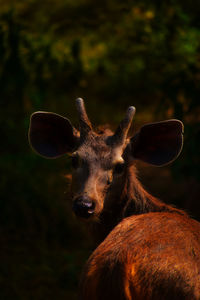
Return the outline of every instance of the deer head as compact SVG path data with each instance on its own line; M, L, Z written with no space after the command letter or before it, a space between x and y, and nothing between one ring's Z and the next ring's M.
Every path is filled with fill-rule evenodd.
M106 206L114 197L117 202L117 197L120 189L123 189L122 183L127 169L131 167L134 163L136 158L156 166L161 166L167 164L176 158L180 153L182 146L182 140L183 124L178 120L169 120L145 125L133 136L129 138L128 133L135 112L135 108L131 105L128 109L125 116L114 133L109 130L99 133L94 131L87 115L83 100L79 98L76 101L80 124L80 131L74 128L69 120L57 114L48 112L36 112L32 114L30 123L29 136L29 140L32 147L37 153L47 158L56 158L65 154L70 154L73 168L72 181L73 209L76 215L84 219L96 219L99 217Z

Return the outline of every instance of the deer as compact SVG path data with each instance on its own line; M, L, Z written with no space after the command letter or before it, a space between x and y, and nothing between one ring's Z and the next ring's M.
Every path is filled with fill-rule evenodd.
M29 142L34 151L43 157L53 159L66 154L71 156L72 168L72 181L71 185L72 209L77 218L83 221L92 235L97 245L85 265L80 279L79 298L83 300L109 300L113 299L122 300L200 300L200 223L191 217L185 211L163 202L146 191L138 179L135 163L139 160L154 166L164 166L174 161L180 154L183 144L183 124L180 120L174 119L145 124L133 135L128 135L136 109L131 105L114 133L108 127L95 131L87 115L83 99L79 98L76 101L80 127L78 131L68 119L55 113L39 111L31 114L29 133Z

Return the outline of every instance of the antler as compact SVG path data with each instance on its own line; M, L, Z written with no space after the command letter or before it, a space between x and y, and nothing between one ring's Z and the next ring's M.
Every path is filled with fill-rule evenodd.
M117 144L122 144L126 138L127 136L128 131L131 125L132 120L136 110L134 106L130 106L127 111L125 117L120 123L116 131L112 137L112 143ZM92 127L91 123L87 115L84 103L84 101L81 97L76 99L76 104L79 116L80 126L80 133L81 139L85 138L89 132L93 130Z
M130 128L132 120L136 110L134 106L130 106L127 111L125 117L120 123L112 138L113 143L118 144L123 144L127 136L129 128Z
M87 134L92 130L92 126L90 120L89 120L85 109L84 100L81 98L77 98L76 100L76 104L79 116L80 126L80 133L81 139L84 139Z

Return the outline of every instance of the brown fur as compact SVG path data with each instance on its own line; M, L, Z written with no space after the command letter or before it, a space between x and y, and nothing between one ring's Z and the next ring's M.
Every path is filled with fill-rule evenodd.
M85 268L82 278L81 287L81 299L109 300L114 299L122 300L129 299L155 300L180 299L195 300L200 299L200 252L199 248L200 242L200 227L199 223L189 218L188 216L169 212L155 212L153 213L143 214L126 218L116 226L90 257Z

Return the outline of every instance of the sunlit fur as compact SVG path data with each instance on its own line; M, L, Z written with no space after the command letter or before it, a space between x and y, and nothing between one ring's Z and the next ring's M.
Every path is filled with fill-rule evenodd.
M200 228L198 223L181 214L172 211L170 212L155 212L128 217L117 225L93 253L89 259L83 273L81 285L81 299L90 299L101 300L116 299L120 300L129 299L140 299L144 300L148 299L157 300L177 299L184 300L200 299L200 262L199 245L200 241L199 232Z

